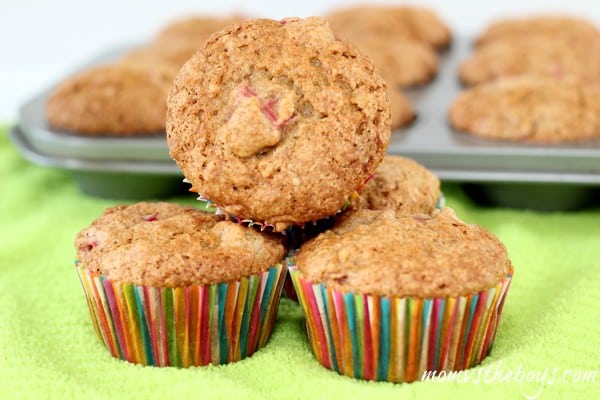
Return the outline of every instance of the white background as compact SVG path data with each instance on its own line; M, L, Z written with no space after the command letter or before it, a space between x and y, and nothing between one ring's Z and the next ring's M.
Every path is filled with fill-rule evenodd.
M61 79L66 75L98 54L113 47L147 41L165 24L173 19L195 13L214 14L242 13L249 16L259 16L279 19L286 16L298 16L321 15L329 10L367 1L331 0L310 1L256 0L247 2L232 0L195 1L189 0L103 0L97 1L75 0L0 0L0 122L10 122L15 120L20 104ZM600 25L600 1L568 0L472 0L386 1L380 0L378 4L388 3L432 6L457 34L473 35L494 18L537 12L561 12L586 17Z

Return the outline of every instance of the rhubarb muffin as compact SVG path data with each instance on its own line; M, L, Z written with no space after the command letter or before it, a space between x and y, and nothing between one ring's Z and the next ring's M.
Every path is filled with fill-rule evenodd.
M390 103L385 82L376 72L372 62L354 47L335 38L324 19L313 17L304 19L292 18L279 21L260 19L247 21L214 34L207 42L202 52L196 53L183 67L175 80L168 99L167 136L170 153L195 191L212 201L222 212L239 220L255 221L276 231L335 215L346 205L351 197L377 167L385 155L390 135Z
M430 214L436 209L441 199L440 180L434 173L410 158L388 155L379 166L374 175L360 192L358 197L352 203L352 209L390 210L394 211L396 215L421 213Z
M240 360L251 355L267 343L273 327L287 266L281 262L286 252L281 237L259 232L197 209L174 204L142 202L109 208L87 228L78 233L75 240L77 255L76 269L81 281L95 331L113 357L145 365L182 367L227 363Z
M572 43L594 41L598 40L600 33L598 29L592 22L580 17L561 15L556 15L548 14L546 15L535 15L519 17L511 17L493 21L476 40L477 46L484 46L497 41L507 41L515 43L519 42L523 38L532 35L544 35L550 42L556 39L562 40L566 40Z
M433 11L426 8L410 6L356 6L330 12L326 17L330 23L333 30L342 37L357 37L375 35L385 40L407 39L425 43L437 49L442 49L448 47L452 38L449 26Z
M418 214L396 217L392 211L363 210L341 216L335 227L303 245L289 270L305 314L308 338L315 357L325 367L341 374L360 379L398 382L410 382L421 379L425 371L453 371L467 369L479 364L491 351L513 270L505 248L497 238L480 226L467 224L458 219L452 210L445 208L430 215Z
M478 85L464 91L456 97L451 105L449 113L450 122L454 130L489 139L537 143L559 143L592 140L600 137L600 88L552 79L525 76L514 78L506 78Z
M129 136L160 133L164 134L166 107L166 100L174 75L173 67L167 64L148 65L144 63L120 63L98 66L77 74L60 83L51 93L46 103L46 114L49 125L54 129L84 135Z
M525 36L517 41L499 40L478 48L470 57L461 64L459 71L461 81L467 85L473 85L492 80L527 75L576 82L588 85L600 85L600 35L599 40L586 42L572 42L560 37L551 40L545 35L538 35Z

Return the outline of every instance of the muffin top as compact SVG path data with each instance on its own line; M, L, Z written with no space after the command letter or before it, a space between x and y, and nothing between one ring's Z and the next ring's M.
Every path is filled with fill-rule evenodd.
M410 125L416 119L416 113L414 108L407 96L399 90L389 87L388 92L390 102L391 122L391 129L396 129Z
M505 247L495 236L479 226L467 224L459 220L451 209L445 208L430 215L415 214L411 216L395 217L392 211L361 210L343 215L334 228L321 234L302 246L297 256L298 269L304 278L317 283L321 283L336 290L382 296L430 298L472 294L488 289L502 280L512 269Z
M373 35L381 40L388 40L407 39L419 41L426 43L433 47L440 49L448 46L451 40L451 33L449 27L433 11L426 8L407 6L356 6L335 11L327 15L327 19L330 23L333 30L336 34L350 41Z
M507 18L495 21L489 25L481 35L477 38L476 43L479 46L487 45L493 42L502 40L517 43L524 37L531 35L544 35L549 42L561 37L568 40L572 43L591 40L598 40L600 32L595 25L585 19L571 16L561 15L549 15L537 15L518 18Z
M203 51L195 54L184 66L175 80L168 99L167 136L171 155L195 190L210 199L225 212L242 218L273 224L276 230L333 215L343 206L347 199L375 169L385 154L390 134L390 108L386 85L381 77L374 72L373 64L352 46L335 39L325 20L315 17L303 19L293 18L277 21L263 19L247 21L213 35L207 42Z
M437 55L433 49L425 43L408 39L386 40L373 36L365 36L351 41L351 43L357 46L362 53L371 58L377 69L388 85L392 88L401 88L415 86L424 84L432 80L437 73Z
M555 143L588 140L600 137L600 89L596 87L587 87L571 82L525 76L514 78L506 78L478 85L462 92L452 103L449 113L450 121L454 129L486 138L541 143Z
M164 202L153 203L143 202L128 206L124 205L109 208L87 228L77 234L75 243L78 259L88 270L98 273L114 281L158 287L177 287L228 282L266 270L280 261L285 256L285 249L280 237L259 232L197 209Z
M353 201L352 207L376 210L393 210L397 215L421 213L429 214L434 210L441 195L439 178L425 167L411 159L403 157L387 155L376 171L373 177L360 192L359 196Z
M193 16L174 21L163 28L149 45L149 49L164 58L174 63L180 67L197 51L201 49L208 38L214 33L230 25L241 22L242 17L215 17Z
M165 128L166 100L173 77L173 67L167 63L147 65L139 62L123 63L94 67L69 78L58 85L49 96L46 105L46 113L49 124L54 128L86 135L102 135L123 136L163 132Z
M590 84L600 84L600 40L586 43L578 42L573 43L560 37L551 40L545 35L536 34L524 37L516 41L500 40L481 47L461 65L459 70L461 81L468 85L474 85L487 81L507 77L530 75Z

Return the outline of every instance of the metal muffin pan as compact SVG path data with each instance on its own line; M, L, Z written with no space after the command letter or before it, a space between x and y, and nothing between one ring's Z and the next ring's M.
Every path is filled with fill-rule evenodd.
M453 130L448 119L448 111L453 100L464 89L458 77L458 67L474 51L471 41L463 37L454 39L451 48L440 55L440 66L438 75L431 84L406 91L417 110L417 119L413 125L393 132L387 152L413 158L433 171L444 181L462 182L466 191L475 201L496 205L543 210L564 210L577 208L597 203L600 186L600 140L556 145L546 145L489 140Z
M189 185L183 183L183 177L174 162L141 161L89 159L66 156L56 156L45 154L35 149L27 137L18 126L13 126L9 132L10 137L23 156L32 163L48 167L70 170L75 180L83 192L90 195L100 197L126 199L138 199L161 198L183 193L189 189Z
M430 84L406 91L417 111L417 119L411 126L393 131L388 152L412 158L434 171L443 181L463 183L468 194L477 200L492 204L548 210L578 208L596 200L600 182L600 140L565 145L544 145L488 140L453 131L446 116L451 103L463 88L458 80L457 67L472 53L471 42L462 36L453 41L451 48L441 53L438 76ZM165 189L150 197L167 196L180 191L181 173L170 158L164 134L125 138L105 137L85 137L53 130L46 122L44 106L50 90L46 90L24 104L20 110L18 127L12 130L12 138L28 160L42 165L70 169L85 193L108 197L147 198L149 193L145 190L154 186L164 186L151 181L158 177L176 179L179 185L165 185L173 188L173 192ZM115 60L133 47L129 46L102 54L79 70Z

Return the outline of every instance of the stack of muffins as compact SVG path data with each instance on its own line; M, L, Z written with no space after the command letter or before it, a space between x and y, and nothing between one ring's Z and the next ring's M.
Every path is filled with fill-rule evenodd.
M392 130L409 125L416 117L415 111L409 101L402 92L403 89L425 85L435 78L438 70L438 51L448 48L452 39L450 30L446 23L431 10L419 7L406 6L355 6L330 12L326 17L334 33L341 38L357 46L362 53L371 58L377 69L388 85L391 106Z
M559 143L590 140L600 137L600 121L597 117L600 111L600 32L597 27L585 20L571 17L547 15L503 20L491 24L477 39L475 53L460 66L459 77L464 84L472 87L464 91L453 103L450 110L450 122L455 129L485 138L534 143Z
M324 18L249 20L212 34L202 51L194 54L179 72L168 95L167 138L171 154L195 192L215 206L213 214L169 204L142 203L110 209L76 238L80 275L96 331L114 357L149 365L196 365L227 363L245 358L265 344L271 332L287 267L305 313L308 337L317 360L327 368L356 378L401 382L417 381L424 371L459 370L479 364L491 349L513 270L503 244L483 228L461 222L449 208L440 208L440 183L435 175L410 159L385 156L390 134L390 108L385 81L376 73L373 63L352 46L335 38ZM289 232L311 226L325 227L290 245ZM329 224L313 225L325 219Z

